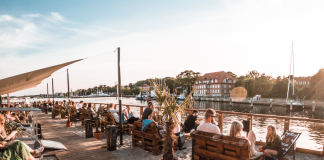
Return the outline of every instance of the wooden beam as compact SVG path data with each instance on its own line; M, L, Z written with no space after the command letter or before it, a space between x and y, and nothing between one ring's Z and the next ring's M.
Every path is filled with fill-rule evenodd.
M223 114L218 114L218 126L221 132L222 135L223 132Z

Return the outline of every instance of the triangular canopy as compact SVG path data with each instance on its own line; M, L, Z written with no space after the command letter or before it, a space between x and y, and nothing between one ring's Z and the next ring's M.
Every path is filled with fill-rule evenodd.
M81 59L77 60L58 65L30 72L18 75L0 80L0 95L7 94L27 89L35 87L39 84L45 79L49 77L56 71L64 67L79 61L83 60L84 59Z

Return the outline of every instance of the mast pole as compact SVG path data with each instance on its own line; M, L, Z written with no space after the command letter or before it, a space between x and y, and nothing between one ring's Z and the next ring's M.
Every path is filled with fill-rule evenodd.
M294 81L295 83L294 78L294 58L293 45L293 41L292 44L292 52L293 66L293 97L294 95Z

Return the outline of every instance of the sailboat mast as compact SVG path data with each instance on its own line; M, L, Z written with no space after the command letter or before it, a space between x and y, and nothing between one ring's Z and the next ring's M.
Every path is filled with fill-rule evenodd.
M287 103L289 95L290 81L291 69L293 58L293 51L292 49L291 55L290 68L289 75L288 73L289 79L288 83L287 96L286 101Z
M293 97L294 95L294 81L295 83L294 78L294 58L293 45L293 41L292 44L292 52L293 66Z

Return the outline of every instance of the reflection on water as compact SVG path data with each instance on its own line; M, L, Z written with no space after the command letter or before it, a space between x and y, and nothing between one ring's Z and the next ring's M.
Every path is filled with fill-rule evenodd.
M282 106L273 106L271 109L270 106L259 105L255 105L251 108L250 104L236 104L235 102L231 108L228 103L214 102L200 101L196 101L194 105L194 109L203 109L212 108L216 110L227 111L242 112L246 113L265 114L285 116L300 117L304 117L318 119L323 119L323 109L316 109L316 112L312 113L312 110L308 108L296 108L291 111L287 108ZM290 131L302 132L301 136L297 142L297 147L309 149L319 150L323 150L324 130L324 124L311 122L293 120L290 123ZM275 126L279 135L283 134L284 128L284 120L282 119L269 118L253 117L253 122L252 127L256 134L257 139L265 142L266 132L267 125L271 125ZM240 115L226 115L225 113L223 123L223 134L228 135L230 127L232 121L236 120L242 122L244 118L245 120L247 117ZM200 113L199 117L203 117L203 113Z
M267 114L285 116L305 117L319 119L323 119L323 109L319 109L317 108L315 113L312 113L311 109L294 108L290 113L289 108L278 106L274 106L271 108L268 106L261 105L263 106L254 105L252 108L249 104L240 104L234 103L232 107L229 106L229 103L213 102L201 101L196 101L194 105L194 109L203 109L212 108L216 110L229 111L249 113L262 114ZM294 120L290 122L290 130L299 132L303 132L301 136L297 142L297 147L309 149L319 150L323 150L324 130L324 124ZM265 142L266 132L266 128L269 124L275 126L279 135L283 134L284 124L284 119L267 118L253 117L253 123L252 125L255 132L258 140ZM223 134L228 135L231 123L234 120L243 121L243 119L247 119L247 117L240 115L228 115L224 114ZM116 103L120 102L114 97L103 97L101 98L80 98L72 99L73 101L78 102L82 100L87 103L91 102L94 103ZM123 98L122 101L123 104L138 105L142 105L146 106L148 104L144 101L138 101L133 98ZM133 107L134 112L135 116L139 117L140 109L136 107ZM56 98L55 100L63 101L63 98ZM203 118L203 113L199 113L199 117ZM40 101L36 98L35 101ZM30 100L32 103L34 100Z

